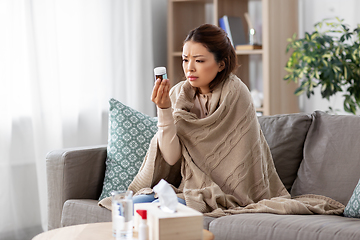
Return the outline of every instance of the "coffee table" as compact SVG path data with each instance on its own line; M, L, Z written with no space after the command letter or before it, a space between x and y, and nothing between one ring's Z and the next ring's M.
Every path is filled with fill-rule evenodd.
M80 240L116 240L112 235L112 222L103 222L101 223L94 223L77 225L60 228L51 230L40 234L34 237L32 240ZM203 240L213 240L214 236L211 232L204 229L203 232ZM133 239L137 239L137 235L134 231Z

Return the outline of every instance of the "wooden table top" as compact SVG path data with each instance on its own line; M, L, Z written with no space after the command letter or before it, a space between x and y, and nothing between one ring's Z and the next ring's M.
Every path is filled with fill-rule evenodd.
M116 239L112 235L112 222L103 222L99 223L84 224L71 226L51 230L40 234L34 237L33 240L65 240L63 239L70 240L112 240ZM214 235L210 232L206 230L203 230L203 240L214 240ZM133 239L138 239L135 231L134 234Z

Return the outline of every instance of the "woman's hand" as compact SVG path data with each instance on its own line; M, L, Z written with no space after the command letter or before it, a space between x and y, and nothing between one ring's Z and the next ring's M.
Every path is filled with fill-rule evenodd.
M154 86L152 94L151 99L159 108L164 109L169 108L171 107L171 103L169 94L170 88L170 83L168 79L163 79L162 81L159 79L157 79Z

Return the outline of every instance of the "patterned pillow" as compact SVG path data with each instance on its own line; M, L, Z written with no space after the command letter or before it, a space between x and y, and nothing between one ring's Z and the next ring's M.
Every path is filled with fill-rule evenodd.
M99 200L111 196L111 192L114 190L126 190L132 181L141 166L152 138L157 131L157 119L150 117L131 108L114 99L110 99L109 126L109 131L107 151L106 169L103 187Z
M360 218L360 179L348 203L345 208L344 212L344 216L349 217Z

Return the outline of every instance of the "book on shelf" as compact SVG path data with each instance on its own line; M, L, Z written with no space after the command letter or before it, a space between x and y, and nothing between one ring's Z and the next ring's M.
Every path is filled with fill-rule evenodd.
M223 17L219 19L219 25L227 34L233 46L248 44L248 41L246 40L246 36L243 25L241 17L236 17L224 15Z
M253 45L247 44L242 44L240 45L236 45L235 49L238 50L251 50L258 49L262 49L262 45L254 44Z

